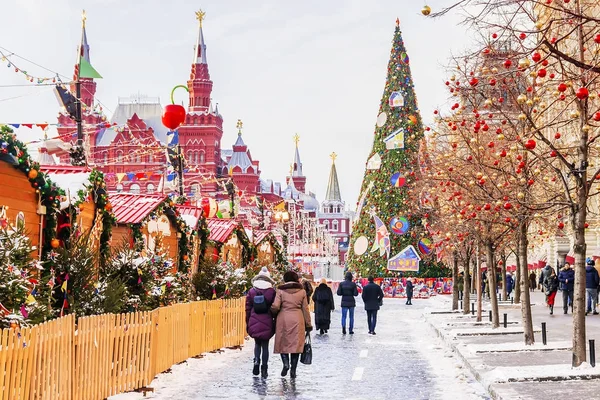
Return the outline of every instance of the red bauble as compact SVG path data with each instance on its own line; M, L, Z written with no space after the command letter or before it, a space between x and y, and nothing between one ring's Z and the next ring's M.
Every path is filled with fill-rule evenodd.
M561 93L566 91L567 89L567 85L563 83L560 83L557 88L560 93L561 91Z
M598 35L595 35L594 40L596 43L600 44L600 34L596 34Z
M500 153L500 157L506 157L507 153L505 150L502 150Z
M491 209L491 204L487 203L484 205L484 209L488 211Z
M561 134L558 132L556 132L554 137L556 138L554 139L559 139L561 138Z
M534 184L534 180L533 179L529 179L527 183L529 185L527 186L532 186Z
M162 117L162 121L163 125L171 130L175 130L185 121L186 113L184 106L174 104L170 104L164 107L164 111Z
M473 77L469 82L470 85L472 86L476 86L478 83L479 82L477 78Z
M541 60L541 56L540 53L537 52L532 55L532 60L537 63L538 62Z
M512 208L512 204L508 202L507 201L504 205L504 209L509 210Z
M529 150L531 150L535 149L536 145L536 143L532 138L525 143L525 147Z
M546 69L542 69L544 68L540 69L537 73L537 76L541 78L544 78L545 77L547 73Z
M554 150L552 150L550 154L551 157L555 157L557 156L557 152Z
M493 148L495 145L496 144L492 141L490 141L487 146L490 148Z
M600 121L600 112L596 112L593 117L594 120L596 121Z
M521 33L519 36L520 39L523 40L526 38L526 34L525 33Z
M512 66L512 61L510 59L506 59L508 60L505 60L503 64L505 67L506 68L510 68L511 64Z
M558 223L558 227L559 229L563 229L565 225L564 224L562 221Z
M493 33L492 36L493 39L496 39L498 37L497 33Z
M589 96L589 92L587 88L583 87L582 87L577 90L576 95L578 99L583 100L585 99Z
M586 222L585 224L584 222L584 228L586 228L586 230L589 226L590 225Z

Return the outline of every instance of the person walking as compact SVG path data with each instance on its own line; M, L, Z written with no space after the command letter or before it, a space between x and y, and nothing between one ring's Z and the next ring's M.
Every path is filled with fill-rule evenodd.
M337 296L342 296L341 300L342 314L342 333L346 335L346 324L347 316L349 313L349 334L354 334L353 327L354 329L354 313L356 305L355 297L358 296L358 291L356 283L353 282L353 277L352 273L348 271L345 276L345 280L339 284L337 291Z
M534 271L532 271L529 276L529 283L530 291L534 292L537 284L537 280L536 275Z
M503 300L507 301L509 299L514 286L514 280L511 273L507 273L506 276L506 288L507 298Z
M273 303L271 307L271 312L276 315L276 322L274 352L281 355L283 366L281 373L282 377L286 376L289 370L291 378L296 378L297 368L300 355L303 352L306 332L310 332L312 327L306 294L302 284L300 283L298 274L293 271L288 271L283 275L284 284L279 286Z
M545 284L545 280L550 276L551 272L554 269L548 264L540 271L539 282L538 282L540 285L542 290L544 290ZM560 273L559 276L560 278Z
M593 311L593 315L598 315L599 313L596 309L598 301L598 287L600 283L600 278L598 272L595 267L595 261L590 258L586 258L586 284L587 302L587 306L586 315Z
M369 334L376 335L375 330L376 325L377 321L377 314L380 307L384 298L384 294L381 288L378 284L374 283L374 277L369 275L368 279L368 283L363 289L362 297L367 314Z
M330 327L331 319L331 313L335 308L333 294L331 289L327 284L326 278L322 278L319 285L314 291L312 298L314 302L315 328L322 334L327 333Z
M412 281L413 280L409 277L406 282L406 292L407 298L406 305L412 305L412 300L414 287Z
M310 280L305 277L303 277L302 282L303 287L306 293L307 299L307 303L310 304L310 300L314 290L312 284Z
M574 290L574 279L575 277L574 270L570 268L570 264L566 262L563 268L558 275L558 279L560 283L560 290L562 290L563 300L563 306L564 314L567 314L568 310L568 306L572 306Z
M252 283L253 287L247 292L245 309L246 317L246 329L249 336L255 340L253 374L258 376L260 367L261 378L268 378L269 343L275 332L274 325L274 318L270 309L275 300L276 294L273 284L275 283L271 277L267 267L262 267L261 271L252 279ZM262 357L262 367L261 364L261 355Z
M456 284L458 295L459 300L462 300L463 298L464 284L464 271L462 271L458 274Z
M547 303L550 309L550 315L553 315L553 309L554 307L556 294L559 286L559 281L553 268L551 274L546 280L544 284L544 289L547 294Z

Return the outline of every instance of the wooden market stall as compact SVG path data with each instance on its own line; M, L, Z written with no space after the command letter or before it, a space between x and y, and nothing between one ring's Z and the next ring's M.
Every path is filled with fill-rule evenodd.
M205 254L206 257L214 261L221 260L226 262L230 262L238 267L245 267L254 256L254 249L243 226L238 221L231 219L220 219L212 218L206 220L209 233L209 238Z
M196 273L198 270L198 262L203 250L202 242L201 238L205 236L200 233L205 227L202 218L202 209L198 207L187 205L177 205L176 208L179 212L182 218L191 229L189 236L191 249L190 270L192 274Z
M282 250L283 246L280 238L277 237L272 231L262 230L255 230L253 236L253 243L257 250L257 260L260 265L267 265L277 263L281 260L285 260Z

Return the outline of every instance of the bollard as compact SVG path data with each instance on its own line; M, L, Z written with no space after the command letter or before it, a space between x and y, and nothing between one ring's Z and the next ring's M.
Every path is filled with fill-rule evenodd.
M589 341L590 365L593 367L595 367L595 340L591 339Z
M463 310L461 309L463 309L463 303L464 302L460 301L460 305L459 309Z
M510 300L511 300L511 304L514 304L514 298L511 297Z
M504 328L507 328L507 315L505 312L503 315L503 320Z
M489 314L489 321L492 322L492 312L490 309Z
M547 338L546 323L544 322L541 323L542 329L542 339L543 345L547 345Z
M475 315L475 303L471 303L471 311L472 315Z

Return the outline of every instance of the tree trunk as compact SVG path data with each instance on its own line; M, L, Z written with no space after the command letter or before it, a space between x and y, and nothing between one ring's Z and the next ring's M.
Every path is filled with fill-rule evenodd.
M470 299L471 285L470 262L470 258L468 255L465 257L464 272L464 276L463 299L463 314L467 315L470 311Z
M478 244L476 255L476 270L477 282L476 286L477 290L477 322L482 322L482 288L481 265L481 261L479 249L479 245Z
M575 217L575 227L574 231L575 235L574 254L575 252L575 271L573 310L573 356L572 365L575 367L586 361L586 333L585 310L585 285L586 281L585 264L586 246L584 225L586 211L585 198L579 197L580 206L579 211Z
M489 289L490 301L492 312L492 328L499 328L499 319L498 300L496 292L497 286L496 272L494 266L494 253L493 244L489 238L486 242L486 250L487 268Z
M477 276L477 257L473 258L472 272L471 277L472 277L471 288L472 293L474 296L477 292L477 281L478 283Z
M456 251L454 251L453 254L453 260L452 277L453 281L452 302L452 310L458 310L458 306L459 290L457 285L458 273L458 255Z
M526 345L533 345L535 341L533 329L533 325L531 309L530 295L527 272L527 251L528 241L527 236L528 224L524 221L520 223L520 228L518 243L518 248L519 258L522 270L521 272L522 278L519 284L522 290L521 307L524 335L524 340Z
M521 273L521 266L519 254L519 250L515 251L516 263L516 275L515 280L516 282L514 290L515 290L514 300L515 304L519 304L521 301L521 288L524 287L525 291L529 291L529 282L527 273ZM522 286L522 279L527 285Z

